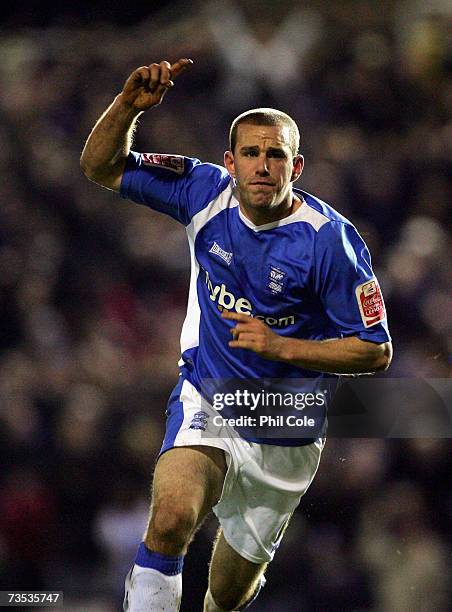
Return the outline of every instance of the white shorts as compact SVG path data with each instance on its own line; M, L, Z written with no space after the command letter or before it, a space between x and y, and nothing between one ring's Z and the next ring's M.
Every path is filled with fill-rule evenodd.
M161 453L174 447L201 445L217 447L225 451L228 468L221 497L213 509L218 518L226 540L235 551L252 563L262 563L271 561L280 542L288 521L313 479L319 464L323 443L319 441L303 446L279 446L249 442L239 437L236 431L228 425L214 426L213 417L219 414L202 399L199 393L191 383L182 378L171 396L168 404L166 433Z

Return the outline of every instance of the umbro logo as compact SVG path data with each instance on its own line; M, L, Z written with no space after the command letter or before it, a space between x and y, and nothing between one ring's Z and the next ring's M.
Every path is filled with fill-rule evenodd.
M233 255L232 253L226 251L219 246L218 243L214 242L212 246L209 250L209 252L214 254L218 256L224 260L229 266L231 262Z

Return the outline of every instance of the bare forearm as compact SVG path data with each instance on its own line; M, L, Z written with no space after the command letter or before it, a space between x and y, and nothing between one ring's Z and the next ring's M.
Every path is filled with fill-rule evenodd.
M138 116L143 112L160 104L167 90L174 85L173 79L194 62L187 58L181 58L172 65L164 59L160 64L153 63L148 66L142 66L133 71L125 82L123 89L97 122L88 138L82 153L80 162L82 170L88 178L108 188L119 191L123 173L131 144L133 132Z
M363 341L356 337L321 341L286 338L281 338L279 353L279 360L290 363L300 368L323 372L343 374L351 374L370 373L387 369L392 357L392 348L390 343L379 344Z
M379 344L362 340L355 336L346 338L322 340L309 340L285 337L273 332L270 327L254 317L244 314L224 310L221 315L223 319L238 322L230 329L233 339L227 344L232 348L249 349L266 359L285 362L304 369L335 374L350 374L371 373L388 368L392 358L392 346L390 342Z
M124 167L126 158L129 153L136 120L141 113L128 104L124 103L120 93L96 123L87 140L81 156L81 167L87 177L95 181L106 177L120 175Z

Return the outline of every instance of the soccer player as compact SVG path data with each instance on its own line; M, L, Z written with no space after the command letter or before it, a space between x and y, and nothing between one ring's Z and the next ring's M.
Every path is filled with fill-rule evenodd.
M319 198L292 187L303 171L304 158L299 153L299 131L291 117L275 109L255 109L241 114L231 125L229 150L225 154L223 167L180 156L130 151L137 116L160 103L180 73L193 62L182 58L172 65L166 61L137 68L92 130L82 153L81 166L88 178L120 195L169 215L185 225L190 246L192 266L187 313L181 336L180 379L168 402L166 433L155 470L149 523L134 564L126 579L125 610L136 611L178 610L182 595L182 566L191 538L211 509L219 517L220 529L214 546L204 607L205 612L245 609L255 598L264 582L264 571L273 557L290 518L316 473L323 444L321 433L296 437L237 435L230 422L214 425L216 413L203 390L205 380L250 379L309 379L314 396L336 374L372 373L389 367L392 351L382 296L372 269L368 249L352 224ZM225 399L224 416L237 415L238 405Z

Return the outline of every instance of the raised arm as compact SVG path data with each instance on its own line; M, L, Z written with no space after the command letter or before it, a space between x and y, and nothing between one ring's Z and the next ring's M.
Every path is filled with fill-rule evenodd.
M82 153L80 163L82 170L87 178L109 189L119 191L122 177L132 140L132 136L137 119L142 112L160 104L167 90L174 85L174 79L188 66L193 63L190 59L183 58L172 64L166 61L141 67L132 72L125 83L123 90L97 121L87 140Z

